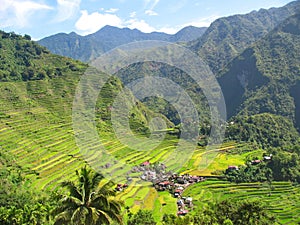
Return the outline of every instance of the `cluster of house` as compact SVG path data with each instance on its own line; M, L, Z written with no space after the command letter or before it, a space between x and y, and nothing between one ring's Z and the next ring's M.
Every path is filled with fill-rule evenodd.
M188 175L190 174L178 175L178 174L166 171L166 166L162 163L158 163L152 164L148 161L146 161L137 166L133 167L129 173L136 173L141 174L140 177L141 180L152 182L152 183L156 190L161 191L169 191L177 200L178 215L183 216L187 214L189 210L193 208L193 199L190 197L186 197L182 196L183 191L190 185L196 183L201 182L205 180L205 178L198 176ZM122 191L129 186L128 184L124 184L118 183L115 188L116 191ZM128 176L126 181L131 182L132 178Z
M157 191L164 191L166 190L173 194L174 197L178 199L177 201L177 205L178 209L177 215L182 216L186 215L189 211L189 210L193 208L193 202L191 197L186 197L182 195L184 190L190 185L196 183L201 182L205 180L203 177L190 175L188 174L180 175L176 174L172 174L168 179L168 180L161 181L153 184Z
M200 182L205 180L203 177L190 175L188 174L180 175L170 172L166 172L166 166L161 163L157 163L152 165L149 161L146 161L137 166L132 169L132 172L142 172L142 175L139 177L143 180L152 182L156 190L161 191L169 191L177 199L178 215L185 215L189 212L187 211L193 207L192 197L186 197L182 196L183 191L191 184Z
M172 174L171 172L167 172L166 169L167 167L162 163L158 163L152 164L148 161L146 161L137 166L136 166L131 169L131 173L141 173L140 178L141 180L145 181L149 181L153 183L156 183L163 180L168 180L168 179Z
M122 191L128 187L128 184L123 184L119 183L118 185L117 183L115 190L118 191Z

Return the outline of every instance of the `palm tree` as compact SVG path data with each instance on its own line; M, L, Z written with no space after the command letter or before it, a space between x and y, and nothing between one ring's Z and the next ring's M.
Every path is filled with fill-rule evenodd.
M119 224L122 224L122 219L121 212L123 203L114 199L115 193L112 188L113 183L110 181L100 185L100 181L102 183L104 177L100 173L95 173L91 170L84 167L79 171L75 171L78 179L76 184L70 181L62 183L62 187L66 187L69 191L69 195L64 197L60 202L60 205L54 210L55 218L55 225L71 224L74 225L87 225L110 224L113 220Z

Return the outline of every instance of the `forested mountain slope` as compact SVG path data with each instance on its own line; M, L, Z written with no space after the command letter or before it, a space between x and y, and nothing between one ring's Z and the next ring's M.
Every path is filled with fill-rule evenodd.
M189 43L191 49L199 54L209 65L214 73L218 74L226 65L229 62L235 57L241 53L252 44L262 38L282 22L289 17L300 11L300 0L289 3L285 6L279 8L263 9L243 15L235 15L218 19L212 23L203 36L195 41Z

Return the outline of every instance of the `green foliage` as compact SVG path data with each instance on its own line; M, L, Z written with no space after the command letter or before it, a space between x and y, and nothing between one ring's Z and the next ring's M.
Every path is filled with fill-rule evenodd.
M227 200L215 202L210 204L204 209L196 209L196 213L192 215L187 215L183 217L178 217L171 214L164 214L162 222L165 225L187 225L191 224L196 225L214 225L212 224L229 225L233 224L240 225L248 224L251 225L260 225L277 224L275 217L266 211L266 206L262 204L256 200L251 201L249 200L238 201L233 199L227 199Z
M242 201L238 201L230 199L219 202L212 206L213 210L207 208L202 215L211 215L211 221L220 224L227 224L231 222L232 224L239 225L249 224L250 225L262 225L277 224L275 218L266 211L266 206L262 204L257 200L253 201L246 200ZM197 223L200 224L206 224L204 223Z
M61 199L58 207L54 210L55 218L55 225L69 224L80 225L111 224L112 220L121 224L122 222L121 209L123 203L114 199L115 193L112 189L113 183L109 182L99 185L103 178L102 174L95 173L91 170L84 167L80 171L76 171L77 183L75 183L68 181L62 183L62 187L66 187L69 191L68 195Z
M154 219L151 211L147 210L140 210L135 214L129 214L129 219L127 223L129 225L156 225L156 223Z
M272 180L279 181L289 181L293 182L300 183L300 145L295 145L297 146L290 147L272 148L267 151L273 156L271 160L263 161L254 164L248 161L245 166L239 167L239 170L235 170L227 169L224 174L227 180L238 183L247 182L267 182L270 184Z
M291 148L286 147L284 148L279 148L270 150L269 152L273 154L272 161L270 161L267 165L267 167L271 169L273 172L273 179L277 181L289 181L296 182L300 183L300 146L294 146Z
M268 113L264 113L251 116L238 116L232 119L232 123L229 123L228 127L226 131L226 138L230 140L242 141L246 142L250 142L254 143L258 147L265 148L273 147L284 146L298 143L299 139L299 135L292 122L285 117L273 115Z
M24 37L17 35L13 33L6 33L0 30L0 81L15 81L42 80L47 78L51 78L61 76L72 71L81 71L87 67L83 63L63 57L59 56L51 55L47 49L32 41L30 35L25 35Z
M42 193L34 189L31 185L30 181L24 177L24 172L14 163L13 158L2 152L0 154L1 169L0 170L0 184L1 188L0 193L0 223L4 225L33 225L51 224L51 220L50 213L53 208L56 204L55 195L51 195L51 193Z
M187 93L192 100L199 115L199 119L201 122L201 124L208 124L210 117L209 110L209 106L206 97L201 89L194 80L187 74L181 70L177 68L163 63L155 62L144 62L133 64L120 70L115 75L120 78L122 82L126 85L138 79L144 78L148 76L158 77L162 77L172 81L178 85ZM172 104L164 99L158 96L151 96L143 99L143 103L153 111L164 115L176 125L177 125L181 122L178 113ZM182 90L178 89L172 90L174 93L172 102L176 102L175 96ZM172 98L172 95L167 97Z
M299 2L297 1L280 8L274 8L267 10L254 11L245 15L236 15L218 19L212 23L203 36L197 40L190 43L191 49L197 52L209 65L213 72L219 75L220 71L233 59L241 53L248 47L263 37L283 21L294 14L299 10Z
M232 182L239 183L262 182L271 182L273 178L273 173L271 169L267 167L265 163L263 162L260 163L256 165L251 165L251 162L247 162L246 166L241 166L240 165L239 170L233 170L227 169L225 172L225 176L227 180Z

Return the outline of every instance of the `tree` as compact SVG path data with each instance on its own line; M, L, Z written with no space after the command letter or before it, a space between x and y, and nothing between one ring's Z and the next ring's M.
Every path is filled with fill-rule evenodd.
M277 224L275 217L267 212L266 208L262 203L257 200L251 200L236 201L231 199L227 199L216 204L215 213L217 219L218 217L218 223L222 224L229 222L229 219L233 224L240 225L246 224L253 225L258 225Z
M59 206L54 210L54 214L56 214L55 221L55 225L65 224L78 225L87 225L110 224L114 221L122 225L122 220L121 211L123 203L114 199L115 193L112 188L113 183L110 181L100 185L100 181L102 183L104 177L100 173L95 173L90 169L83 167L80 171L76 171L77 179L77 183L69 181L62 183L62 187L66 187L69 191L69 194L62 199Z
M147 210L140 210L135 214L131 215L128 221L128 225L156 225L156 223L154 219L151 211Z

